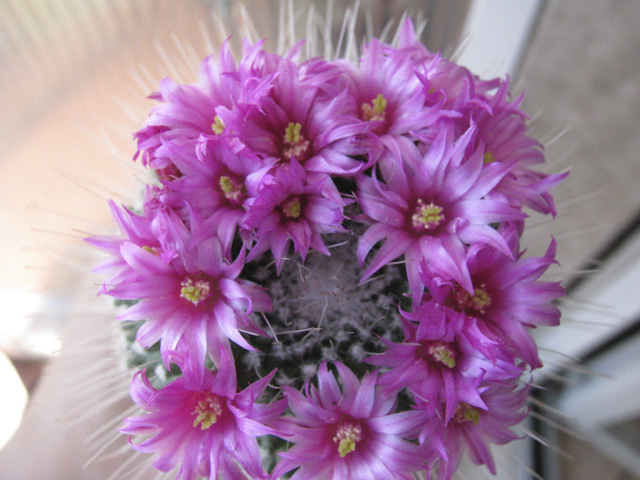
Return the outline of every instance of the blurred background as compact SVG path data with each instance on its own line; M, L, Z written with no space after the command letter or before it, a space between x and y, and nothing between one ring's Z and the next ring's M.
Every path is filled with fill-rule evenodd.
M142 464L123 462L124 439L113 434L126 408L129 376L112 358L113 313L107 300L95 298L99 280L88 273L98 257L81 241L84 236L113 233L106 200L135 202L142 174L131 161L135 150L130 134L138 129L153 104L145 98L166 75L182 82L196 81L199 61L216 50L229 33L236 44L244 36L268 39L266 49L276 50L287 37L304 38L310 7L328 19L334 48L344 19L355 6L353 1L296 0L293 14L284 1L254 0L243 9L234 0L0 0L0 223L2 231L0 254L0 385L0 480L153 478ZM638 232L640 205L640 127L640 3L636 0L361 0L356 25L358 40L383 31L390 21L394 28L405 11L426 24L422 38L429 49L442 51L484 78L510 75L515 92L526 91L524 108L532 115L532 134L547 146L548 172L571 170L571 175L554 193L560 211L556 220L532 217L524 240L531 254L543 254L552 234L558 241L560 267L549 273L550 280L562 280L571 293L563 303L563 327L538 332L545 368L536 376L531 421L522 427L529 437L499 452L498 479L579 479L618 480L640 478L640 239ZM298 29L294 36L277 28L285 16ZM483 478L483 473L462 469L460 478ZM256 29L245 25L248 16Z

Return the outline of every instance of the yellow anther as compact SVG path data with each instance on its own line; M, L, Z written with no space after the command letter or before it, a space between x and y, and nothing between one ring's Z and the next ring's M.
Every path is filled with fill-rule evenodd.
M457 307L460 311L468 309L484 314L486 308L492 304L492 300L485 288L485 284L483 283L476 289L475 287L473 296L465 290L460 288L453 294L454 301L457 302Z
M189 278L181 282L181 289L180 296L194 304L197 305L209 296L211 288L209 282L202 280L193 281L193 279Z
M413 227L417 229L430 230L438 226L445 218L442 213L443 211L442 207L436 205L432 202L425 206L423 202L420 198L417 202L415 213L411 217Z
M362 430L360 426L347 421L339 426L333 439L333 443L338 443L338 451L342 459L348 454L354 451L358 442L362 440Z
M231 179L227 176L221 176L219 181L220 187L224 194L227 195L234 191L234 184Z
M285 142L291 145L297 144L300 140L301 136L301 131L302 125L299 123L289 122L289 123L285 131Z
M201 430L206 430L216 423L218 418L223 412L223 408L220 402L220 398L212 393L206 393L205 397L198 401L192 414L196 416L193 423L194 428L200 425Z
M348 438L349 439L344 439L340 441L338 448L339 453L341 458L343 458L349 453L350 453L355 450L356 446L356 442L354 439Z
M243 184L237 182L228 176L220 176L219 183L220 189L224 195L228 200L236 201L240 201L246 192Z
M225 126L220 118L217 114L214 119L214 123L212 123L211 128L214 133L218 135L222 134L224 130Z
M362 112L362 116L363 120L368 121L384 121L386 117L386 111L387 101L382 94L378 94L376 98L370 103L366 103L361 106Z
M375 114L381 114L385 112L386 108L387 102L383 95L379 93L375 100L374 98L373 105Z
M453 350L446 345L438 342L432 345L428 348L428 353L437 361L449 368L452 369L456 366L455 353Z
M497 160L493 154L490 152L488 151L484 153L483 159L483 163L486 164L492 163L496 161Z
M491 305L491 299L487 292L482 288L475 288L474 291L474 296L472 299L476 309L482 312L484 308Z
M310 142L306 139L304 137L301 132L302 126L300 123L289 122L289 123L285 131L284 139L282 149L282 155L285 159L290 160L295 157L300 162L306 160L309 152Z
M421 359L427 363L431 367L439 369L444 368L452 369L456 367L457 363L457 358L459 353L454 343L437 340L421 340L415 354Z
M478 410L470 405L464 402L459 402L456 407L456 410L453 419L452 419L454 423L458 423L471 422L475 425L479 424L480 418L480 414Z
M282 209L284 213L287 217L296 219L300 217L301 213L301 203L299 197L291 197L284 201L282 205Z

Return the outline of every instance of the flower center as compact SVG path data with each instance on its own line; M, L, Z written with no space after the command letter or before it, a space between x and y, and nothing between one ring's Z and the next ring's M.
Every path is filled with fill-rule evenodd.
M459 402L456 406L456 410L452 421L457 424L468 422L473 422L474 426L478 424L480 419L480 414L478 410L470 405L464 402Z
M221 135L224 130L225 126L220 118L217 114L214 119L214 123L212 123L211 128L214 133L218 135Z
M154 255L154 256L158 256L160 253L161 252L160 248L156 247L148 246L143 246L142 249Z
M284 135L283 155L288 161L295 157L295 158L300 161L305 159L309 149L310 143L309 141L305 139L301 132L302 125L299 123L289 122Z
M437 340L423 340L419 342L420 346L417 353L419 357L425 361L430 365L440 368L445 367L451 369L455 368L456 364L456 358L458 354L454 344L450 342L445 342Z
M340 424L336 431L336 435L332 438L334 443L338 444L338 451L341 458L343 458L356 449L356 444L363 439L361 427L357 424L350 422L345 422Z
M453 294L454 306L458 311L469 310L479 313L484 314L486 313L486 308L492 304L491 298L486 290L486 286L483 282L479 287L474 289L474 294L472 295L467 291L459 287Z
M422 199L418 199L417 204L411 219L412 225L415 230L422 231L432 231L441 224L445 217L442 213L443 212L443 208L431 202L429 204L425 205Z
M282 202L280 206L283 214L286 218L291 219L297 219L301 216L302 210L302 206L300 196L293 195L288 197Z
M175 166L176 165L172 163L165 167L155 170L155 172L160 179L170 181L175 180L183 176L182 172Z
M385 121L386 117L386 111L387 101L382 94L378 94L376 98L369 103L365 103L361 105L362 114L361 118L365 121Z
M488 151L484 153L483 159L483 163L486 164L495 162L497 160L496 157L490 152Z
M237 204L241 203L246 193L246 190L243 183L239 182L228 176L224 175L220 177L219 182L220 189L226 199L233 203Z
M181 283L180 296L197 306L201 302L207 299L211 293L211 284L204 280L193 280L192 278L188 278Z
M200 425L201 430L205 430L209 428L217 422L218 418L223 412L223 408L220 397L207 391L200 400L196 404L192 415L196 417L193 422L193 426L196 427Z

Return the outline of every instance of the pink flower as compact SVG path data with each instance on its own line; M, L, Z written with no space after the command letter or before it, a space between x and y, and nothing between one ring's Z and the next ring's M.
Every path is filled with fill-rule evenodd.
M422 84L427 105L437 105L449 112L449 116L459 119L465 117L469 109L489 109L486 103L486 95L499 85L499 79L483 80L474 75L467 69L453 62L442 57L439 53L435 54L427 50L417 37L412 23L408 18L401 26L398 33L398 43L396 48L386 46L386 51L401 57L403 63L411 66Z
M143 215L136 215L126 208L118 208L114 201L109 200L109 207L114 220L125 237L97 236L86 238L86 242L110 254L110 256L94 268L94 272L100 272L111 273L110 283L117 284L130 275L131 271L127 263L120 254L120 248L129 242L151 251L160 252L160 243L152 225L152 210L145 202L145 210ZM146 198L150 198L150 188L146 189Z
M307 381L305 394L289 387L283 387L291 410L296 417L284 417L277 427L282 438L294 444L288 451L280 453L282 458L272 473L272 478L277 479L288 472L299 467L290 479L295 480L383 480L413 479L411 472L424 470L429 459L426 451L403 439L406 433L416 428L420 420L420 412L391 413L395 403L395 397L384 396L376 386L377 372L367 372L361 381L346 367L340 363L334 362L342 383L342 389L323 361L320 366L318 376L318 388L309 386Z
M463 453L467 453L470 459L477 465L486 465L491 473L496 474L495 464L490 448L490 444L502 445L519 438L510 428L521 422L528 415L525 406L529 392L529 386L519 386L517 378L510 382L490 383L481 385L481 398L486 405L485 409L477 408L463 402L458 403L453 418L445 423L441 416L424 413L425 421L420 430L419 439L420 444L427 445L435 451L439 458L435 466L438 480L451 480L457 468Z
M528 128L525 122L526 114L519 109L523 96L512 102L508 101L509 91L508 77L493 95L486 100L488 109L475 108L469 112L468 118L461 126L465 129L470 121L479 127L475 145L484 144L484 163L500 162L510 166L510 171L496 187L496 191L506 195L511 201L545 214L556 214L555 206L549 191L565 179L569 173L549 175L536 171L532 168L544 162L542 147L537 141L527 135Z
M405 319L405 341L400 344L385 342L389 348L381 355L370 357L367 362L374 365L391 368L381 376L380 383L388 390L396 392L406 387L433 416L444 405L444 420L448 422L454 416L456 407L461 401L480 409L487 408L480 396L479 384L483 381L499 381L519 376L524 370L515 365L513 356L500 340L487 337L478 326L476 320L463 314L448 315L444 309L427 303L420 306L413 312L401 312Z
M134 135L138 142L138 151L135 157L142 155L142 163L158 171L161 178L169 178L172 171L173 176L179 176L179 170L174 167L171 155L166 149L175 141L196 141L201 135L210 136L220 135L224 128L216 114L216 109L222 106L230 106L233 100L240 94L240 80L235 62L226 41L220 52L218 61L210 56L201 63L200 82L188 85L179 85L168 77L160 83L160 90L149 97L162 103L153 109L144 127Z
M244 265L244 255L240 255L231 265L225 262L219 240L213 235L204 235L198 230L202 223L196 216L191 219L192 233L187 228L172 210L158 209L151 221L151 230L155 236L155 244L138 244L130 238L120 242L117 254L120 271L104 285L102 292L120 300L141 300L118 316L122 321L145 320L138 331L136 340L145 348L159 342L167 366L166 352L178 350L190 352L202 369L208 352L216 362L220 346L228 346L229 339L245 348L252 348L240 334L239 328L257 332L262 332L251 324L247 317L254 309L263 311L271 309L271 301L267 294L250 282L237 279ZM206 239L193 243L193 238L202 236Z
M406 21L400 30L397 48L388 47L389 55L401 56L403 65L412 65L423 86L427 105L434 105L446 112L457 112L442 117L451 119L456 128L456 135L461 135L470 127L476 124L478 131L475 140L470 146L473 150L484 144L484 159L486 164L496 161L512 165L510 171L495 188L511 200L545 214L556 213L550 189L562 182L568 174L547 175L531 168L544 162L541 145L528 135L528 128L525 121L528 117L520 108L523 98L523 94L514 101L509 100L509 79L480 80L465 68L431 53L417 39L411 21ZM433 133L425 132L425 139Z
M355 173L363 168L362 162L350 157L363 153L355 138L367 128L354 116L355 106L353 99L347 90L345 81L341 79L342 71L329 63L316 59L299 66L287 59L281 59L277 73L263 78L259 87L252 88L251 94L245 94L246 100L235 104L232 108L222 109L220 115L229 132L234 151L242 155L256 156L279 165L288 164L293 158L309 172L346 175Z
M488 194L506 173L506 169L499 165L483 169L482 149L478 149L468 158L465 152L476 131L472 128L453 143L449 128L442 128L434 142L423 156L411 140L402 142L402 161L381 162L380 167L383 183L376 177L359 176L357 196L367 223L371 224L360 240L357 251L358 260L363 263L367 255L379 241L385 240L364 271L363 281L387 264L403 254L413 300L416 306L424 290L424 284L420 277L421 266L424 261L430 270L436 274L455 281L468 291L474 291L465 258L466 245L488 245L510 257L511 250L498 231L491 226L495 223L518 221L525 217L521 210L497 199L487 198Z
M313 183L308 183L304 168L293 158L289 163L276 169L274 174L263 179L261 188L256 198L249 207L243 226L249 229L254 229L256 242L247 259L251 260L268 250L272 251L279 273L289 246L292 241L295 251L304 259L311 248L329 256L329 252L320 234L343 232L343 203L335 186L328 176Z
M412 63L406 61L406 55L374 39L363 47L363 53L358 66L351 67L346 63L342 64L352 80L352 88L358 110L360 120L368 123L368 129L377 139L382 148L393 155L398 155L398 149L394 142L402 136L412 137L428 128L441 118L455 113L441 111L441 101L427 106L427 97ZM368 154L375 159L385 151L369 150Z
M155 454L153 466L164 473L177 468L177 479L194 480L203 476L211 480L221 478L239 480L246 480L246 477L266 479L267 475L263 468L256 438L274 432L268 425L280 416L286 407L286 402L282 400L269 404L255 403L274 376L275 371L238 393L236 389L236 374L230 354L222 351L220 364L215 372L205 370L203 376L192 376L188 358L183 355L170 355L183 368L183 376L173 381L160 390L156 390L148 381L144 370L136 373L131 384L131 396L134 402L148 413L126 418L120 432L137 437L129 441L135 449L141 452Z
M231 259L231 246L236 234L239 233L246 245L250 244L250 236L248 231L238 228L245 217L248 206L254 199L261 185L262 179L271 167L256 157L241 156L233 153L225 139L215 138L202 139L196 144L175 142L165 148L176 166L182 172L181 177L162 181L164 188L158 195L159 201L174 210L184 221L188 221L193 209L204 219L203 231L208 232L212 230L221 242L225 258Z
M565 291L558 282L547 282L539 281L540 276L555 262L556 241L552 241L547 251L543 257L524 258L520 252L514 260L489 248L478 246L470 248L466 261L474 287L473 294L448 280L444 282L436 277L427 282L432 302L476 319L484 334L492 338L506 340L515 354L533 368L539 368L542 364L538 356L536 344L528 330L538 325L553 326L559 324L560 310L550 302L563 296ZM512 231L505 233L516 253L518 248L518 239L516 233Z

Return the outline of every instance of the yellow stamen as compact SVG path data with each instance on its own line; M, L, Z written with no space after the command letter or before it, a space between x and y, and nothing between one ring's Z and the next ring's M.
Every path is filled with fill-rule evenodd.
M212 286L206 280L198 280L194 282L190 277L181 283L181 289L180 296L186 299L195 305L197 305L208 297Z
M220 118L217 114L214 119L214 123L212 123L211 128L214 133L218 135L222 134L224 130L225 126Z
M346 439L341 439L338 448L338 450L341 458L343 458L349 453L350 453L355 450L356 446L356 441L353 439L350 438Z
M296 219L300 217L302 208L300 199L296 196L292 196L285 200L282 204L282 210L286 217Z
M497 160L493 154L490 152L488 151L484 153L483 159L483 163L486 164L495 162Z
M492 300L489 294L487 293L485 284L483 283L477 288L475 288L473 296L465 290L460 288L454 293L454 299L457 303L457 308L460 310L470 309L482 314L486 313L486 307L488 307L492 304Z
M361 106L362 112L362 116L363 120L368 121L384 121L386 117L386 111L387 101L382 94L378 94L376 98L370 103L366 103Z
M288 160L290 160L294 157L301 162L306 160L310 143L302 134L302 124L290 122L284 133L284 140L282 148L282 156Z
M472 299L476 309L480 311L483 311L485 307L491 305L491 299L486 291L482 288L475 288L474 291L474 296Z
M459 402L456 407L455 415L452 419L454 423L458 423L471 422L475 425L479 424L480 418L480 414L478 410L470 405L464 402Z
M386 108L387 102L383 95L379 93L375 100L374 98L373 105L375 114L381 114L385 112Z
M453 369L456 365L455 352L446 345L438 342L432 345L428 348L428 353L437 361L443 364L448 368Z
M310 142L304 138L301 132L302 126L300 123L289 122L289 123L285 131L282 153L283 157L289 160L294 157L299 161L304 161L306 158L310 144Z
M362 431L361 427L350 422L348 422L340 425L337 430L335 435L332 439L334 443L338 443L338 451L342 459L348 454L355 451L357 442L362 441Z
M443 214L443 208L437 205L432 202L425 206L420 198L417 202L415 213L411 216L413 227L417 229L427 230L431 230L438 226L445 218Z
M285 142L292 145L296 144L300 141L301 135L301 129L302 127L300 123L289 122L289 123L285 131Z
M221 189L225 195L230 193L233 191L234 185L234 184L229 177L225 176L221 176L219 182Z
M240 201L245 193L244 185L236 182L228 176L220 176L219 182L220 188L225 197L229 200L236 201Z
M223 408L220 402L220 398L212 393L206 393L204 397L198 401L192 414L196 416L193 423L194 428L200 425L201 430L206 430L216 423L218 418L223 412Z

